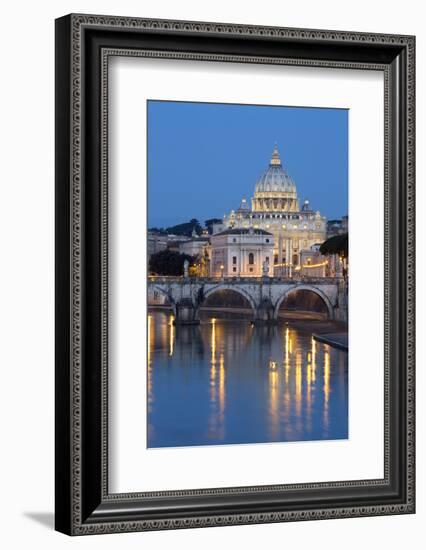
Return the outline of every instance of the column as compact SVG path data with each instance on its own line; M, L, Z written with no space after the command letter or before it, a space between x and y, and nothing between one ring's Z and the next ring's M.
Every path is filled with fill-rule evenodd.
M281 232L279 232L278 237L278 264L282 264L283 262L283 256L282 252L283 244L283 240Z
M289 246L289 240L287 237L285 240L285 262L286 264L285 273L288 278L288 264Z
M288 253L286 253L287 258L287 262L289 266L288 271L289 276L291 279L292 273L292 258L293 254L292 245L292 240L290 237L288 240Z

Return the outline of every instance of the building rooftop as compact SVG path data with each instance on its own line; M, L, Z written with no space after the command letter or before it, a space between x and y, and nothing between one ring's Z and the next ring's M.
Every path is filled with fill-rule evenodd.
M201 242L201 241L205 242L209 241L210 237L208 236L199 236L195 237L192 237L185 241L183 241L187 243L194 242Z
M262 229L256 228L231 228L223 231L219 233L217 233L211 236L226 235L244 235L248 234L261 235L272 235L273 234Z

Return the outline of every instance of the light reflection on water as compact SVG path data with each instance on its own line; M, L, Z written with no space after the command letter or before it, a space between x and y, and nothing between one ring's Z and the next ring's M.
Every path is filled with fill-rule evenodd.
M250 325L247 321L227 319L206 319L198 326L173 326L173 316L165 312L149 312L148 321L148 358L147 381L148 416L148 447L167 447L195 445L276 442L329 439L344 439L348 437L348 396L347 353L315 341L312 336L283 323L272 327Z

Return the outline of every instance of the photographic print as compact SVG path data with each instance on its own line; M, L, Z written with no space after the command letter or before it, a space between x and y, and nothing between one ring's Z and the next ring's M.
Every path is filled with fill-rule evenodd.
M348 439L348 292L350 259L348 252L348 109L162 101L148 100L148 143L147 325L147 448L274 443Z
M346 518L415 513L415 36L97 15L71 14L55 20L55 529L63 533L77 535Z

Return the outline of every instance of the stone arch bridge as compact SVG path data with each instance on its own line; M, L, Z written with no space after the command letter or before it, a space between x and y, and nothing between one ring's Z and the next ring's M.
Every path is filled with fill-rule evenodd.
M277 321L280 307L285 298L295 291L302 290L313 292L321 298L327 309L329 319L347 321L347 285L345 279L336 277L293 279L286 279L265 277L257 278L213 278L169 277L148 277L148 291L157 291L166 297L173 311L176 324L195 324L199 322L199 309L209 296L220 290L231 290L243 296L249 303L253 311L253 323L273 323Z

